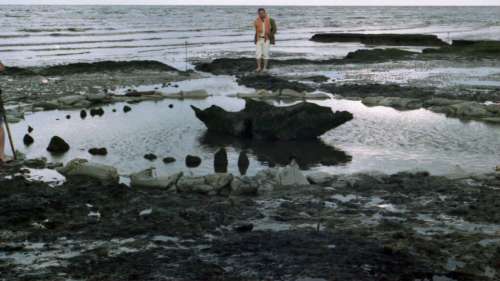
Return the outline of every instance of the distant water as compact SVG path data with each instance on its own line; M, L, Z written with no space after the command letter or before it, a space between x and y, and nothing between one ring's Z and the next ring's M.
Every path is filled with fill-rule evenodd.
M186 45L189 59L210 59L223 56L251 55L253 51L253 32L251 24L256 12L256 7L228 7L200 6L181 7L173 6L0 6L0 59L9 65L42 65L77 61L151 59L159 60L181 68L185 67ZM435 34L446 40L461 38L478 39L500 39L500 7L288 7L268 7L269 12L277 21L279 29L278 44L274 49L275 55L286 57L304 57L317 58L341 56L360 46L345 44L321 44L307 41L315 32L414 33Z

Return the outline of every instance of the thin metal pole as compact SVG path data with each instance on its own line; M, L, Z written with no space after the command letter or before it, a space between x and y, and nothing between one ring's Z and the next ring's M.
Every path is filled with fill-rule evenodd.
M17 155L15 150L11 133L10 128L8 124L6 113L2 96L2 91L0 88L0 110L3 117L4 122L8 137L11 149L12 149L13 157L14 160L17 160Z
M185 70L187 73L188 65L188 41L185 41Z

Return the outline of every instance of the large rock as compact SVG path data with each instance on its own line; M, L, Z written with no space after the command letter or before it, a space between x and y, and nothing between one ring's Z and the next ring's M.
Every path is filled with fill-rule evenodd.
M182 177L183 173L181 172L168 176L155 176L153 173L154 169L150 168L140 172L130 175L130 183L132 187L151 187L169 189L176 184L178 180Z
M347 111L337 112L333 113L330 108L311 103L300 103L286 107L276 107L263 102L252 100L247 100L245 109L238 112L228 112L221 108L214 105L204 110L191 106L195 112L196 116L206 125L209 131L225 134L238 137L258 139L276 140L314 139L326 132L351 120L354 116Z
M73 159L63 167L56 170L66 176L84 176L99 180L103 183L107 184L111 184L118 183L119 179L119 175L117 169L111 166L97 163L90 162L85 159Z
M300 169L298 164L293 159L290 164L287 166L280 169L277 175L278 183L283 186L293 186L308 185L309 183L308 181Z
M231 188L233 196L234 195L256 195L258 194L259 184L255 179L250 177L244 176L240 177L235 177L231 183Z
M322 185L327 184L333 180L334 178L335 177L331 174L324 172L320 172L315 172L310 174L306 177L308 181L312 184Z
M73 105L83 100L85 100L85 96L79 95L72 95L68 96L62 97L58 99L58 102L65 105Z
M177 183L177 192L194 193L199 193L203 194L214 195L220 193L224 188L230 189L230 185L233 178L232 174L211 174L213 175L200 176L196 176L190 177L184 176L179 179Z
M54 136L50 141L49 146L48 144L47 151L48 151L54 154L61 154L66 152L69 151L70 147L68 143L58 136Z

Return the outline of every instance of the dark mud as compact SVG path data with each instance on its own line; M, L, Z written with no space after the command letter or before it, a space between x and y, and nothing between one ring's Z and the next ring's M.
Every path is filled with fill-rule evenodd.
M155 188L132 188L119 184L104 186L86 178L73 178L61 186L51 187L44 183L27 181L21 176L20 165L0 171L0 222L2 226L0 248L0 280L192 280L307 280L312 277L321 280L422 280L444 275L453 280L495 280L500 259L500 246L495 231L500 231L498 209L500 180L491 175L453 179L430 176L426 173L402 173L394 175L367 174L323 177L321 185L278 187L257 196L210 196L186 193L174 193ZM235 231L232 226L252 223L253 230ZM15 175L8 180L5 175Z
M291 89L298 92L311 92L315 89L313 87L303 83L295 81L291 81L283 78L267 74L260 75L248 75L237 78L237 82L241 85L243 85L251 88L268 90L273 91L277 91L285 89Z
M19 75L27 75L58 76L85 73L90 73L114 71L139 71L141 70L179 72L178 70L170 66L157 61L148 61L103 61L91 63L75 63L63 65L57 65L45 67L33 67L29 68L11 67L7 66L4 75L12 76Z
M440 39L435 35L417 34L367 34L345 33L323 33L321 34L315 34L310 40L312 41L326 43L335 43L356 42L368 45L376 45L399 46L446 46L448 44Z

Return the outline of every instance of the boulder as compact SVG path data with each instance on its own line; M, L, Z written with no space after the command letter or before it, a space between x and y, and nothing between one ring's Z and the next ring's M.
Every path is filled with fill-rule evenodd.
M353 119L353 115L347 111L337 112L333 113L329 107L323 107L316 104L303 102L291 106L283 107L276 107L263 102L252 100L246 100L246 107L242 111L236 112L228 112L220 107L214 105L204 110L191 106L197 117L207 126L208 130L219 133L238 137L267 140L284 140L307 139L315 139L326 132L347 122Z
M85 119L87 116L87 112L84 110L82 110L81 109L80 114L81 119Z
M27 146L29 146L34 143L34 141L33 136L32 138L29 134L25 134L25 136L23 138L23 143Z
M308 181L300 169L298 164L293 159L290 164L288 166L281 168L278 172L277 177L279 185L284 186L293 186L308 185L309 183Z
M180 192L193 193L197 193L213 195L221 193L221 191L225 189L229 190L233 177L231 174L212 174L212 175L188 177L184 176L179 179L177 183L177 191Z
M282 89L280 92L280 97L287 98L297 98L301 99L305 98L305 93L303 92L299 92L295 90L291 89Z
M185 161L186 166L190 168L198 167L201 163L202 161L200 157L191 155L187 155Z
M123 107L123 112L126 113L132 110L130 106L126 105Z
M231 184L231 188L232 194L237 195L258 195L259 185L258 181L253 178L245 176L241 176L243 177L236 177L232 180Z
M59 108L59 104L58 102L53 100L54 101L45 101L37 103L34 104L33 107L39 107L44 109L42 110L54 110Z
M228 168L228 157L225 148L221 148L215 153L214 158L214 169L215 173L226 173Z
M35 130L30 126L29 125L27 130L29 134L30 133L31 133Z
M454 104L450 106L449 107L450 111L449 114L453 116L464 117L474 118L483 117L489 117L493 115L493 114L486 109L486 105L475 102L462 102L464 103Z
M306 177L308 181L312 184L322 185L327 184L333 180L334 178L334 176L328 173L324 172L315 172L310 174Z
M153 173L155 168L151 168L140 172L130 175L130 183L132 187L155 187L160 188L169 189L174 186L181 177L182 177L183 173L181 172L172 175L155 177Z
M74 159L69 162L62 168L58 168L57 171L66 176L83 176L99 180L100 181L105 184L115 184L119 182L119 175L117 169L111 166L97 163L90 162L85 159Z
M69 151L70 147L68 143L58 136L53 136L50 141L49 146L48 144L47 151L48 151L54 154L61 154L66 152Z
M306 93L305 95L305 99L316 100L324 100L332 98L327 94L325 93Z
M102 103L107 99L107 95L104 93L97 93L95 94L91 94L87 95L87 100L91 102L92 103Z
M58 102L64 105L73 105L83 100L85 100L85 97L81 95L72 95L68 96L62 97L58 99Z

